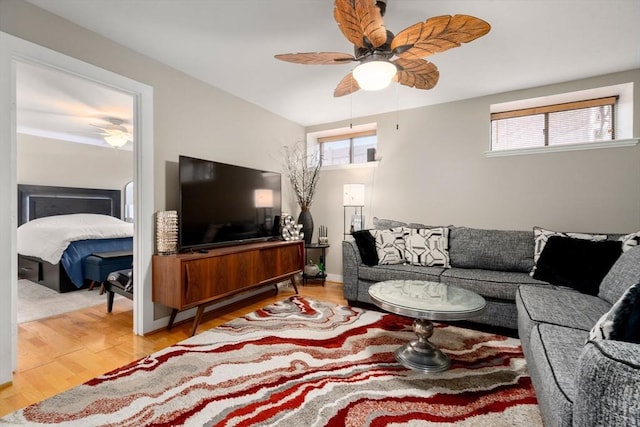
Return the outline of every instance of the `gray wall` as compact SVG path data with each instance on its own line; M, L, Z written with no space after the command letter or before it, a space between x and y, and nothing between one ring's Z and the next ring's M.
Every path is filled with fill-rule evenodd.
M45 185L110 189L124 189L125 184L133 179L133 159L131 151L75 143L22 134L18 134L17 143L17 184Z
M280 147L304 139L304 128L298 125L165 65L153 60L26 2L15 0L0 0L0 30L146 84L152 86L154 91L154 210L176 209L178 200L178 186L175 168L179 153L187 155L271 170L281 170Z
M331 246L328 252L328 272L339 277L342 273L340 242L342 238L343 217L342 208L342 183L366 183L366 204L364 211L369 227L373 216L436 225L459 225L484 228L527 230L536 225L558 230L591 231L627 233L640 230L640 146L490 158L483 155L490 147L489 108L491 104L630 82L634 82L634 137L640 134L640 69L584 80L467 100L354 120L354 124L376 122L378 126L378 153L382 158L376 167L322 171L316 200L311 208L315 223L329 226ZM349 126L344 122L308 127L307 132Z
M496 158L486 158L483 153L489 148L489 104L634 81L634 102L640 103L640 70L562 84L354 120L354 124L378 122L379 150L382 159L375 168L323 171L312 211L316 225L328 225L332 246L328 253L328 272L333 275L341 275L340 244L342 237L342 183L363 181L367 186L367 221L370 226L372 216L390 217L434 224L451 224L504 229L527 229L535 225L561 229L625 232L640 230L640 147ZM178 153L280 171L280 147L304 139L304 128L201 82L22 1L0 0L0 30L55 50L147 84L154 87L154 146L155 210L174 209L177 204L176 164ZM283 210L296 214L300 211L285 193ZM343 122L312 127L309 131L349 126ZM633 122L638 126L640 114L637 106Z
M282 146L304 139L304 128L283 118L131 50L24 1L16 0L0 0L0 30L26 40L151 86L154 92L153 133L154 173L154 211L177 209L178 197L177 164L179 154L276 171L281 169L280 151ZM156 307L155 319L167 314L166 310ZM285 185L283 201L292 200ZM282 209L291 212L295 207L286 205ZM142 260L146 266L151 260Z

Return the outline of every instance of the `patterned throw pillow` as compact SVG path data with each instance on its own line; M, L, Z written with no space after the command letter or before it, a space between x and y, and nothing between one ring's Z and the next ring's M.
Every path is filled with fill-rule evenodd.
M601 241L607 239L607 235L603 235L599 234L595 235L582 233L568 232L558 232L549 230L537 226L533 227L534 235L534 265L529 275L533 277L535 272L537 263L549 237L553 236L568 237L593 241Z
M608 339L636 343L640 343L640 283L630 287L623 295L611 308L608 312L603 315L591 330L589 336L589 340L599 340Z
M633 233L620 237L619 241L622 241L622 251L625 252L635 246L636 246L640 244L640 230L639 232Z
M444 227L437 228L405 229L405 233L404 237L405 243L405 258L409 264L427 266L438 266L450 268L450 261L448 247L449 229Z
M384 230L370 230L371 234L375 237L376 249L379 265L400 264L404 263L404 254L405 250L404 235L404 228L402 227L393 228Z

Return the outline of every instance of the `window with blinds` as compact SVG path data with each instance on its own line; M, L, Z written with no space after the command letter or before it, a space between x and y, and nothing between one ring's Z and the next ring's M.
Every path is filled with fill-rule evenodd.
M355 164L366 163L368 160L368 151L371 149L375 150L377 143L377 137L375 130L357 132L317 138L320 146L320 152L323 166Z
M496 113L491 113L491 129L492 151L586 143L615 140L615 116L617 96L600 98Z

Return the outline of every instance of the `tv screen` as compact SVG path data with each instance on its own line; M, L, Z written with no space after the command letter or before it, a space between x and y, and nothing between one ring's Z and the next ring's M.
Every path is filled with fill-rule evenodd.
M277 173L184 156L179 156L179 167L180 199L179 206L179 246L182 251L257 240L265 240L279 236L279 218L281 214L281 174Z

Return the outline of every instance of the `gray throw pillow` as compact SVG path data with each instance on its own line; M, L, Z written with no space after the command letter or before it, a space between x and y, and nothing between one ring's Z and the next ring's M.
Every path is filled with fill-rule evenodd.
M589 336L589 340L597 340L608 339L627 342L640 343L640 282L630 287L622 296L611 308L608 312L604 314L591 330Z

